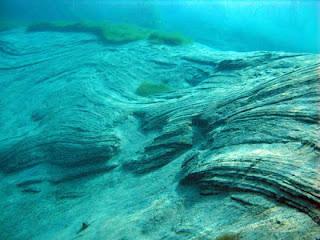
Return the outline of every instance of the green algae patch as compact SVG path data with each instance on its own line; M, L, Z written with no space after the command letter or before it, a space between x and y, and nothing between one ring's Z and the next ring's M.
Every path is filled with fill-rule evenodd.
M27 29L28 32L32 32L51 31L58 31L65 32L72 31L76 31L79 26L80 28L80 25L75 23L67 22L47 22L49 23L44 22L42 23L35 23L28 26Z
M28 26L27 31L30 32L53 31L56 32L82 32L91 33L95 35L100 38L103 42L108 43L120 44L127 43L140 40L145 39L149 36L150 32L149 30L133 25L125 24L113 24L105 23L83 22L78 23L74 22L49 22L47 23L39 23Z
M240 240L240 238L239 234L231 233L227 233L223 234L217 237L215 240Z
M149 35L148 40L152 43L170 45L175 46L179 45L183 45L187 44L192 43L192 40L184 36L179 33L174 33L158 32L154 32Z
M108 25L108 26L101 29L101 33L100 33L103 40L107 42L118 43L124 43L141 40L146 39L149 35L150 34L149 30L132 25L120 24L116 24L118 25Z
M94 22L74 22L59 21L55 22L51 22L37 23L32 24L27 27L27 32L43 32L47 31L60 32L81 32L90 33L95 35L105 43L118 44L122 44L140 40L149 40L150 43L155 44L162 44L174 46L179 45L187 44L192 42L191 40L185 37L178 33L170 33L155 31L134 25L126 24L117 24Z
M169 86L167 84L161 83L156 83L145 81L146 82L142 82L138 88L136 90L136 94L141 96L146 97L162 93L167 92L171 90Z

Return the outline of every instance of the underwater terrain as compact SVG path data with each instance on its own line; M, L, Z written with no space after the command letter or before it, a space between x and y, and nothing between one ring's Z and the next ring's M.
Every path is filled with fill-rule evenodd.
M315 51L282 51L260 50L243 52L220 49L177 33L125 24L103 24L95 22L48 21L24 26L1 24L0 32L0 240L103 240L320 240L320 232L320 57Z

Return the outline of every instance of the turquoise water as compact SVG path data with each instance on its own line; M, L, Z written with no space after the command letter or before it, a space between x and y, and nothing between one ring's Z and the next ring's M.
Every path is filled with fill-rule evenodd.
M320 1L296 0L139 0L0 0L0 240L320 240L320 22Z
M320 33L319 22L320 2L316 0L261 0L257 1L243 0L211 0L146 1L127 0L111 1L64 0L50 1L32 0L28 1L18 0L2 0L2 12L10 18L33 21L66 20L94 20L136 24L141 26L178 32L185 34L200 42L220 49L241 51L262 50L275 50L297 52L319 52Z

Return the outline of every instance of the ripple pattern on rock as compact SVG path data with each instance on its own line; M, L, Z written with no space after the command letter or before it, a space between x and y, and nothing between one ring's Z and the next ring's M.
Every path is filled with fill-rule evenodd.
M220 229L232 232L246 239L270 239L271 234L276 239L299 239L302 235L311 240L319 235L320 213L320 121L319 55L276 52L258 52L242 53L218 51L196 43L185 46L166 46L140 41L119 46L101 44L94 36L84 33L27 33L20 29L1 32L0 51L0 208L4 210L0 216L2 229L13 229L17 231L0 231L1 239L102 239L214 239L223 234ZM146 97L136 95L136 89L144 81L170 85L170 91ZM79 233L82 223L88 223L91 227ZM61 224L61 219L73 224Z

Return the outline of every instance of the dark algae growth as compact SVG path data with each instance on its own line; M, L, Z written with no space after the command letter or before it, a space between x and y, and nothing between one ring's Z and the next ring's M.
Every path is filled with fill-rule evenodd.
M142 82L136 90L136 94L140 95L141 96L146 97L158 94L164 93L170 91L170 87L167 85L163 83L156 83L145 81L143 82Z
M153 43L172 45L180 45L192 42L180 34L175 33L171 33L159 32L153 30L147 29L133 25L125 24L97 23L99 22L45 22L43 23L36 23L31 25L27 27L27 32L43 32L47 31L60 32L82 32L91 33L95 35L101 39L104 43L122 44L145 39L149 39Z
M192 42L192 40L187 38L184 36L178 33L174 33L158 32L154 32L150 34L148 38L152 43L162 44L173 45L182 45L187 44Z
M114 24L82 22L77 23L69 22L54 22L52 23L40 23L34 24L28 27L26 31L31 32L51 31L60 32L84 32L91 33L95 35L100 38L103 42L110 43L121 44L139 40L147 38L149 34L148 30L135 26L124 24Z

